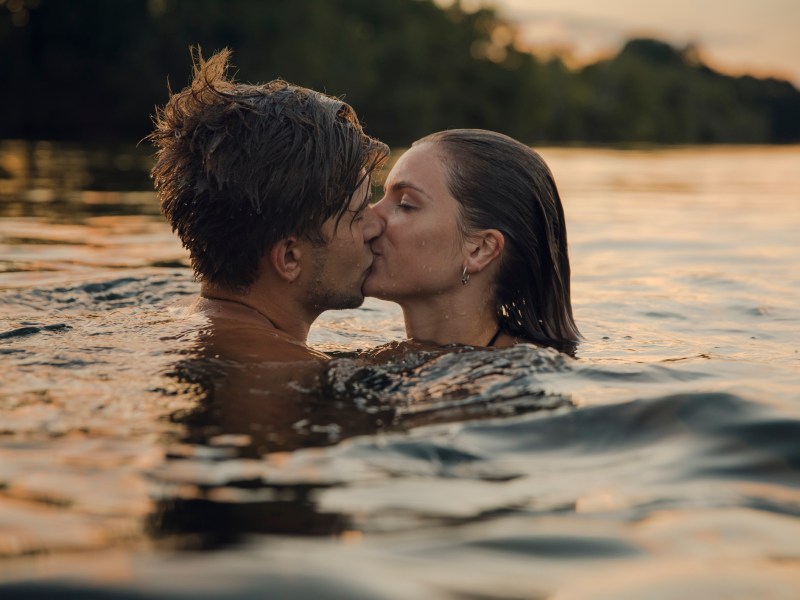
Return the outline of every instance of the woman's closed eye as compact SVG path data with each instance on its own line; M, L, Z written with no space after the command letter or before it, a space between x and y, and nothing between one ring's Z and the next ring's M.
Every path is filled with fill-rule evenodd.
M417 208L417 206L411 203L404 198L398 203L398 208L399 208L404 211L409 211L413 210Z

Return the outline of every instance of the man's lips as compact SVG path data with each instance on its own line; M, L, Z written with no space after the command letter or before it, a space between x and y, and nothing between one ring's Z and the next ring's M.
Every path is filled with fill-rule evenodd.
M374 256L381 256L382 254L379 249L376 248L376 244L374 242L369 244L370 250Z

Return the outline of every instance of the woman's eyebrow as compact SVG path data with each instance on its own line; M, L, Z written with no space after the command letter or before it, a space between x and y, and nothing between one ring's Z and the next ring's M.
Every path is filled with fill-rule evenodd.
M404 181L398 181L400 182L395 182L385 187L385 191L392 191L406 189L411 189L417 192L430 199L430 195L418 186L410 182Z

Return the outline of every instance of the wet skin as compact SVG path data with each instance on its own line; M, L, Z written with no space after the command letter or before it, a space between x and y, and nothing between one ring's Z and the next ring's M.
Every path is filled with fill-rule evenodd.
M303 360L326 360L327 356L308 347L305 342L308 329L314 320L325 310L358 307L363 301L362 287L373 261L370 243L382 231L382 224L366 202L370 184L366 179L351 197L348 207L341 218L332 217L323 224L320 233L326 243L320 244L299 236L291 238L291 246L277 244L274 248L290 248L293 274L289 275L280 272L269 251L261 260L262 270L255 283L246 291L238 293L205 284L198 299L189 309L189 314L206 320L204 326L212 333L217 355L239 361L281 362Z
M444 293L460 286L464 247L459 231L458 218L458 204L447 189L445 167L432 144L421 144L410 149L398 160L386 180L384 197L372 208L384 225L383 233L371 243L376 258L364 286L364 294L401 303Z
M442 158L440 146L433 142L424 142L413 146L399 158L386 180L384 196L373 208L383 225L383 233L370 244L376 257L363 289L366 295L396 302L402 307L408 337L417 341L433 342L440 345L457 344L484 346L491 340L494 347L505 347L518 342L515 338L498 331L493 283L504 244L503 234L494 229L464 232L461 223L460 203L451 193L448 186L449 168ZM470 276L469 287L461 280L466 268Z
M323 246L315 246L311 248L313 264L309 289L309 296L311 300L311 309L320 312L326 310L352 308L360 306L364 299L362 288L373 263L373 253L369 244L382 232L383 226L371 207L366 202L370 193L370 181L366 179L353 195L347 210L339 221L335 218L328 219L323 225L321 233L328 242Z

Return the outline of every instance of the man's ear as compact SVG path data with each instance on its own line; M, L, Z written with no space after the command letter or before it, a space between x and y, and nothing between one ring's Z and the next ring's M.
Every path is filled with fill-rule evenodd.
M465 265L469 273L475 273L483 270L502 254L504 248L505 240L504 236L499 230L493 229L487 229L470 236L466 244L468 255L467 254Z
M281 240L274 244L269 253L269 260L272 267L280 278L290 283L294 282L299 277L301 270L302 251L296 237L292 236Z

